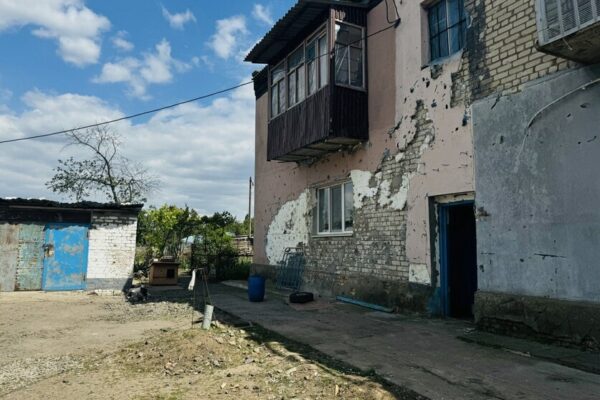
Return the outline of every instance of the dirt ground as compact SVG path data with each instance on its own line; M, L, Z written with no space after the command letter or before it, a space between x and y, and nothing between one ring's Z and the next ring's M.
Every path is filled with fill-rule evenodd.
M0 295L0 398L13 399L232 399L411 399L419 398L398 388L382 384L378 377L356 371L311 349L288 340L256 326L246 326L226 315L216 314L217 322L210 331L202 331L196 323L192 329L192 321L201 317L188 303L189 292L179 291L153 297L144 304L129 304L122 296L96 296L80 293L12 293Z

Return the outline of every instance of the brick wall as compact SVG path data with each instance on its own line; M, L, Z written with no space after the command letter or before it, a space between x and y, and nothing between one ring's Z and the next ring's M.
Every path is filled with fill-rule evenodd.
M559 71L565 70L577 65L576 63L539 52L536 48L537 34L535 0L468 0L464 3L473 21L468 36L468 63L462 71L463 77L470 79L472 100L486 97L495 93L510 93L520 91L523 84Z
M92 216L92 225L90 229L87 282L88 289L105 288L115 288L121 284L125 284L132 274L135 253L137 222L137 216L105 212L95 212Z
M303 278L307 289L313 289L329 295L345 295L380 304L403 307L425 311L426 296L418 297L408 289L409 273L410 264L406 252L406 240L407 218L410 211L406 206L399 210L381 202L381 182L390 182L390 192L396 192L402 184L403 177L417 173L420 164L423 147L433 134L433 125L422 102L418 102L417 107L412 117L415 121L416 133L406 148L402 159L388 155L382 162L379 170L372 179L379 182L378 194L365 200L361 208L355 208L353 235L349 237L311 237L306 248L307 270Z

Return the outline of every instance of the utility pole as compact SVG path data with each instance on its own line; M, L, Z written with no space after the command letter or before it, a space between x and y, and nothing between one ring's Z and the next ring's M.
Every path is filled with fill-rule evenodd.
M252 216L251 212L252 200L252 189L253 181L251 176L249 179L249 198L248 219L248 238L250 239L252 236Z

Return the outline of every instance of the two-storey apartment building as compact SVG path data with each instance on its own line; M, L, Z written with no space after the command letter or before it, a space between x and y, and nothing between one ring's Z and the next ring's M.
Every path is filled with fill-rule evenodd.
M301 248L307 264L302 278L303 288L325 295L339 295L381 305L455 317L474 317L481 327L511 332L568 338L571 343L597 343L600 277L595 255L600 233L600 214L594 206L600 194L595 162L600 154L598 66L584 66L598 62L598 0L471 0L377 1L299 0L250 52L247 61L267 66L254 76L256 99L256 143L255 268L270 271L283 259L287 248Z

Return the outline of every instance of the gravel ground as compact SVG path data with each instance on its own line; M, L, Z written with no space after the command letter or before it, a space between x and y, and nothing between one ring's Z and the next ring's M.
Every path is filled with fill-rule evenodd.
M64 356L60 357L38 358L29 358L13 361L0 367L0 396L13 391L19 388L28 386L42 379L82 368L84 364L81 357L69 356Z
M13 323L0 319L0 397L7 399L135 399L177 400L192 399L421 399L408 392L385 384L377 376L361 373L312 349L287 340L257 326L240 327L240 322L216 312L217 321L210 331L201 330L197 323L191 328L192 314L197 320L200 315L186 302L190 292L180 291L178 293L151 297L150 301L142 304L131 304L121 297L76 295L60 297L43 294L24 297L0 298L0 316L13 315ZM18 337L25 337L23 341L14 341Z

